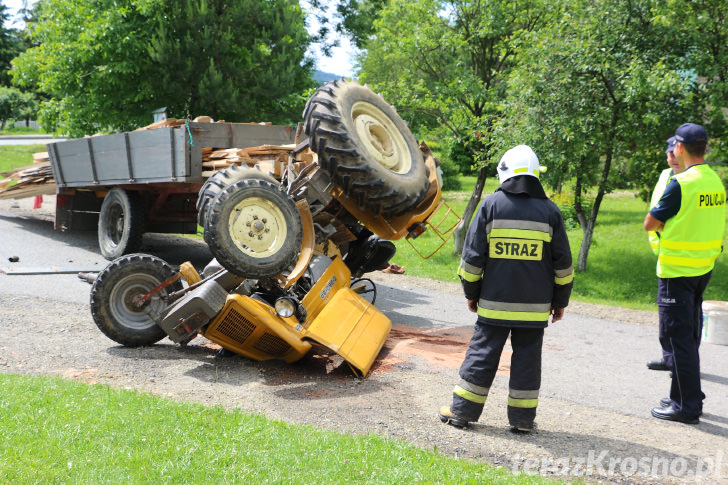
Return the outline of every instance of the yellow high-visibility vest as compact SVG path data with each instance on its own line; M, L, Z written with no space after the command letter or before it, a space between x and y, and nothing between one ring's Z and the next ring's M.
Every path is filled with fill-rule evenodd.
M649 208L650 209L655 207L663 195L668 182L674 173L671 167L663 170L653 191ZM656 231L648 231L648 240L651 248L654 254L657 255L659 250L659 245L660 237Z
M673 217L667 220L661 236L657 267L657 276L664 278L699 276L707 273L713 269L715 261L722 250L722 243L725 232L726 216L725 212L726 192L722 182L715 172L707 164L693 165L681 173L673 176L681 186L681 204L679 212Z

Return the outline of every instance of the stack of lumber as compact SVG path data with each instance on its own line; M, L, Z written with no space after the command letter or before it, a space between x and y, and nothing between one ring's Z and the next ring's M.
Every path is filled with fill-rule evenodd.
M182 119L168 118L137 129L136 131L148 130L160 128L165 127L175 127L184 125L187 119Z
M16 198L16 199L45 194L55 194L56 188L50 163L47 152L40 152L33 154L34 164L18 168L10 172L0 173L0 199Z
M155 122L149 125L139 128L134 131L150 130L159 128L164 127L176 127L180 126L185 125L187 119L168 118L163 120ZM191 121L202 123L213 123L215 122L211 117L207 116L199 116ZM220 123L224 123L224 119L217 122Z
M209 147L202 149L202 165L203 169L202 177L210 177L215 171L226 168L233 164L238 165L246 164L251 167L258 166L263 172L272 174L277 178L281 177L286 167L289 157L296 145L263 145L254 147L217 149ZM315 154L307 150L298 155L295 163L298 172L305 165L310 163L314 160Z

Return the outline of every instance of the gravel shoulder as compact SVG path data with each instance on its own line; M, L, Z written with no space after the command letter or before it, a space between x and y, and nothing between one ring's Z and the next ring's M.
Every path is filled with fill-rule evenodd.
M702 471L713 484L726 478L721 454L728 448L725 413L703 421L698 427L659 422L647 417L625 414L602 407L596 399L564 398L546 388L540 401L537 433L517 436L508 430L506 415L507 375L497 376L483 418L469 430L461 431L441 424L435 414L439 406L447 403L458 372L455 366L427 358L426 353L417 353L417 343L426 343L428 339L390 337L369 377L356 380L337 356L326 353L313 353L294 365L277 362L255 362L240 357L220 358L215 345L199 337L184 349L166 341L149 348L123 348L110 341L94 327L87 305L56 302L30 296L3 297L0 331L0 372L51 375L147 392L169 398L244 410L284 421L357 434L375 433L448 455L559 478L616 483L680 483L693 480L687 472ZM457 338L457 328L424 335L440 340L453 339L464 349L468 335ZM718 473L710 469L711 459L721 461ZM583 379L589 379L589 369L582 369Z

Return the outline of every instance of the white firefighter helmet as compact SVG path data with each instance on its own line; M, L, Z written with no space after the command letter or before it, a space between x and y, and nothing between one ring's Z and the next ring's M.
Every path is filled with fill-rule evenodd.
M525 145L518 145L505 152L498 165L497 169L499 180L501 184L512 177L520 175L530 175L539 178L541 172L545 171L545 167L539 165L538 158L530 146Z

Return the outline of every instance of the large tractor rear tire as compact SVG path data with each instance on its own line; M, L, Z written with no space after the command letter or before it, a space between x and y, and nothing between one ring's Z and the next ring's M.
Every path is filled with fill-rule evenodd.
M183 288L182 284L178 281L163 289L140 306L135 303L138 298L144 295L175 274L174 269L163 260L154 256L143 254L131 254L112 261L105 269L100 272L92 287L90 301L91 313L98 328L110 339L125 346L131 347L151 345L164 338L166 334L150 314L159 316L166 307L166 303L160 298Z
M274 184L279 184L274 177L263 172L259 169L246 166L231 165L230 167L216 172L205 182L199 192L196 206L198 213L198 225L204 228L208 210L210 205L216 196L225 188L240 180L247 179L253 179L264 180Z
M204 229L204 238L216 260L230 272L246 278L255 279L274 276L281 273L294 263L301 248L302 232L301 216L291 198L277 185L265 180L246 178L226 187L215 198L209 207Z
M138 251L141 245L144 231L144 204L139 194L127 191L119 187L114 187L108 192L103 201L100 211L98 229L98 240L101 255L110 260L116 259L124 254Z
M309 145L318 155L319 162L347 197L355 201L362 210L370 210L376 215L400 215L415 207L423 200L429 186L428 171L423 155L416 140L396 110L368 88L357 83L338 80L326 84L319 88L308 101L303 114L305 134L309 135Z

